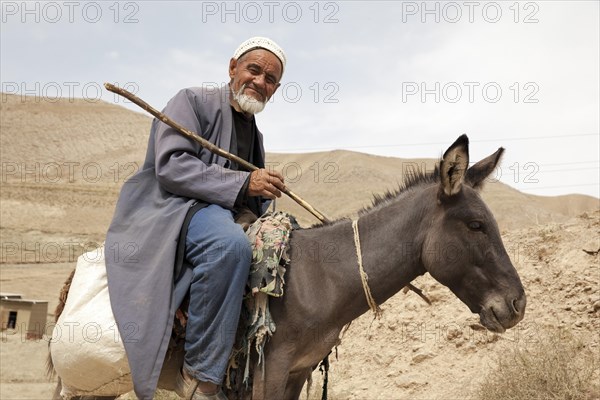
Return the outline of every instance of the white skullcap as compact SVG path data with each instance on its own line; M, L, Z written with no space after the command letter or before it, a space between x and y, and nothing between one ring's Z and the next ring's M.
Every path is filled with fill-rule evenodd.
M236 50L233 55L233 58L237 60L241 56L247 52L254 49L260 48L265 49L269 51L275 55L280 61L282 65L282 73L285 68L286 60L285 54L280 46L270 39L265 37L253 37L243 42Z

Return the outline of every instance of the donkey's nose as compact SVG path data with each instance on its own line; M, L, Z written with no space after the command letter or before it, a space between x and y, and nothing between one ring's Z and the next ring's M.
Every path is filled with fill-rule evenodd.
M512 307L512 311L518 316L522 318L524 315L525 310L527 302L525 293L523 291L519 297L514 299L511 303Z

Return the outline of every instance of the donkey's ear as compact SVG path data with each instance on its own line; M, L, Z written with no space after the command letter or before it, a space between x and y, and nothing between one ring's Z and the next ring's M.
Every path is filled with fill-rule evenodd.
M438 197L441 201L443 196L449 197L455 195L460 192L469 163L468 144L469 144L468 137L463 134L446 150L440 163L440 174L441 178L440 191Z
M466 179L466 183L475 189L481 189L483 186L484 180L494 171L502 156L505 149L501 147L493 154L478 162L467 170Z

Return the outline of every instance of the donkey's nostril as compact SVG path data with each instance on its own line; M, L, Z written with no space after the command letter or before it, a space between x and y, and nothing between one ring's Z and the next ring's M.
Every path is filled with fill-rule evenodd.
M524 312L526 304L526 298L524 294L523 294L519 297L514 299L511 303L512 308L514 313L518 315L522 315Z

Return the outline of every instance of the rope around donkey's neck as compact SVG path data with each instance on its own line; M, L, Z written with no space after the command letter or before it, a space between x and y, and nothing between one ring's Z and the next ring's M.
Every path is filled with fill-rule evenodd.
M369 306L375 315L376 318L380 318L381 314L381 308L377 304L371 293L370 288L368 284L368 276L364 270L363 265L361 248L359 232L358 227L358 219L352 219L352 226L354 234L354 239L356 252L361 280L365 294L366 299Z

